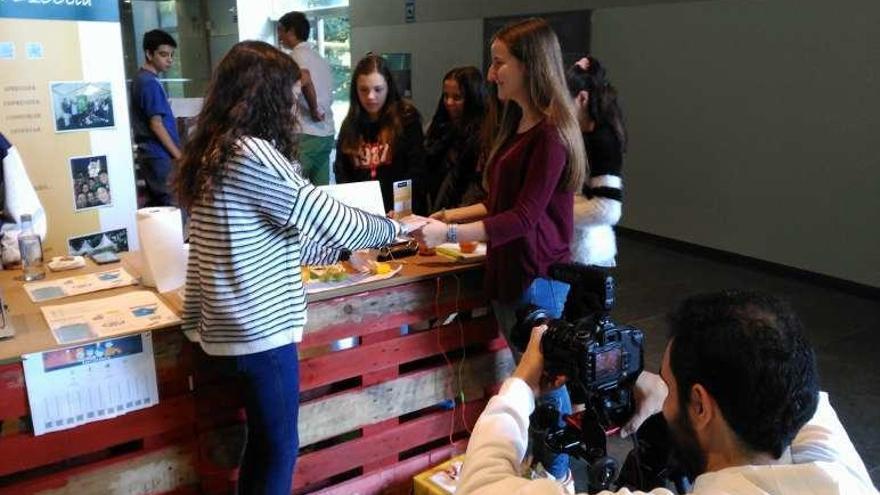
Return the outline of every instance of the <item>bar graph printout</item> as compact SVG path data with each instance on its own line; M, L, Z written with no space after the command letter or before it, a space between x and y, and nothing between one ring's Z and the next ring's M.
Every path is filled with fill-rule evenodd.
M158 404L158 391L152 341L150 332L103 340L62 349L24 355L23 362L26 386L35 435L72 428L84 424L111 418Z

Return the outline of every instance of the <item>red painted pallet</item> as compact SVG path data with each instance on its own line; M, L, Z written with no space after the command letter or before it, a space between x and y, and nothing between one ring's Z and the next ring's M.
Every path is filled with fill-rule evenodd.
M409 492L412 475L463 450L468 433L492 391L513 366L511 356L498 335L481 289L481 270L476 267L462 271L439 270L405 283L313 301L309 307L309 322L301 348L301 391L300 434L302 447L294 480L294 493L352 493ZM109 420L37 437L30 432L26 391L20 363L0 367L0 420L4 421L0 440L0 494L77 494L127 492L146 493L232 493L244 435L241 400L198 348L172 329L153 334L161 401L157 406ZM358 345L344 350L330 350L328 344L342 338L354 338ZM453 312L459 319L446 321Z
M106 493L109 486L124 482L150 489L140 493L183 492L194 491L198 486L194 464L195 440L195 415L189 387L189 378L192 373L192 346L179 331L164 331L152 335L160 397L159 405L108 420L88 424L72 429L36 436L32 435L23 370L20 362L0 367L0 417L3 421L3 433L0 437L0 494L61 493Z
M443 276L393 287L313 302L309 305L309 323L301 349L300 371L302 398L299 424L301 451L294 478L294 493L308 493L356 483L358 493L377 493L392 490L410 491L413 475L463 450L466 438L491 392L513 367L512 357L497 334L496 325L482 293L481 273L478 269L454 276ZM243 444L244 430L227 385L210 383L210 376L200 376L196 384L197 395L203 392L214 416L226 419L200 430L203 490L220 494L234 485L234 469L239 452L233 448L228 457L217 455L215 447ZM329 350L331 341L352 337L359 345L345 350ZM221 395L226 398L226 411L216 408ZM457 313L459 318L446 322L451 313Z

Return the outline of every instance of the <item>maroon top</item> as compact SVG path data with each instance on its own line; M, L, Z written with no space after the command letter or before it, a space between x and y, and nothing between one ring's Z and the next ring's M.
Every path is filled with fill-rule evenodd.
M488 238L486 287L489 298L507 302L517 300L536 277L546 277L548 267L553 263L570 261L570 245L573 235L573 193L562 191L559 183L567 161L567 154L556 127L543 121L524 133L514 135L501 149L489 170L489 196L485 203L489 215L483 220Z

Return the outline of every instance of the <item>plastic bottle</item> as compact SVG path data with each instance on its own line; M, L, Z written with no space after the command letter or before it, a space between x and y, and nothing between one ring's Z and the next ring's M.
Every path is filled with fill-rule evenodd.
M24 281L28 282L42 279L47 275L43 266L43 255L41 239L33 230L31 214L23 214L21 217L21 232L18 239L22 265Z

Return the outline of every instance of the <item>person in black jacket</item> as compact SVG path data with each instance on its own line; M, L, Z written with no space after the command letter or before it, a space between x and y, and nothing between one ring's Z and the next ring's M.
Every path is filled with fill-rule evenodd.
M481 143L490 141L484 138L484 116L487 112L487 97L482 74L476 67L469 66L453 68L444 76L441 96L425 139L427 182L428 210L433 213L444 209L470 205L482 200L486 194L482 187L481 154L482 148Z
M617 224L621 216L623 199L622 168L627 141L626 129L616 90L609 82L604 66L592 55L581 59L567 70L567 83L578 113L578 120L583 136L585 149L590 166L590 176L582 190L582 194L575 198L575 216L574 239L572 245L572 258L582 264L610 267L616 266L616 241L613 226Z
M349 111L342 124L339 135L334 171L337 183L378 180L380 183L386 211L393 210L393 183L401 180L412 179L412 205L414 213L423 214L427 212L425 193L425 156L421 118L416 108L401 96L386 62L382 57L369 53L357 65L352 75Z

